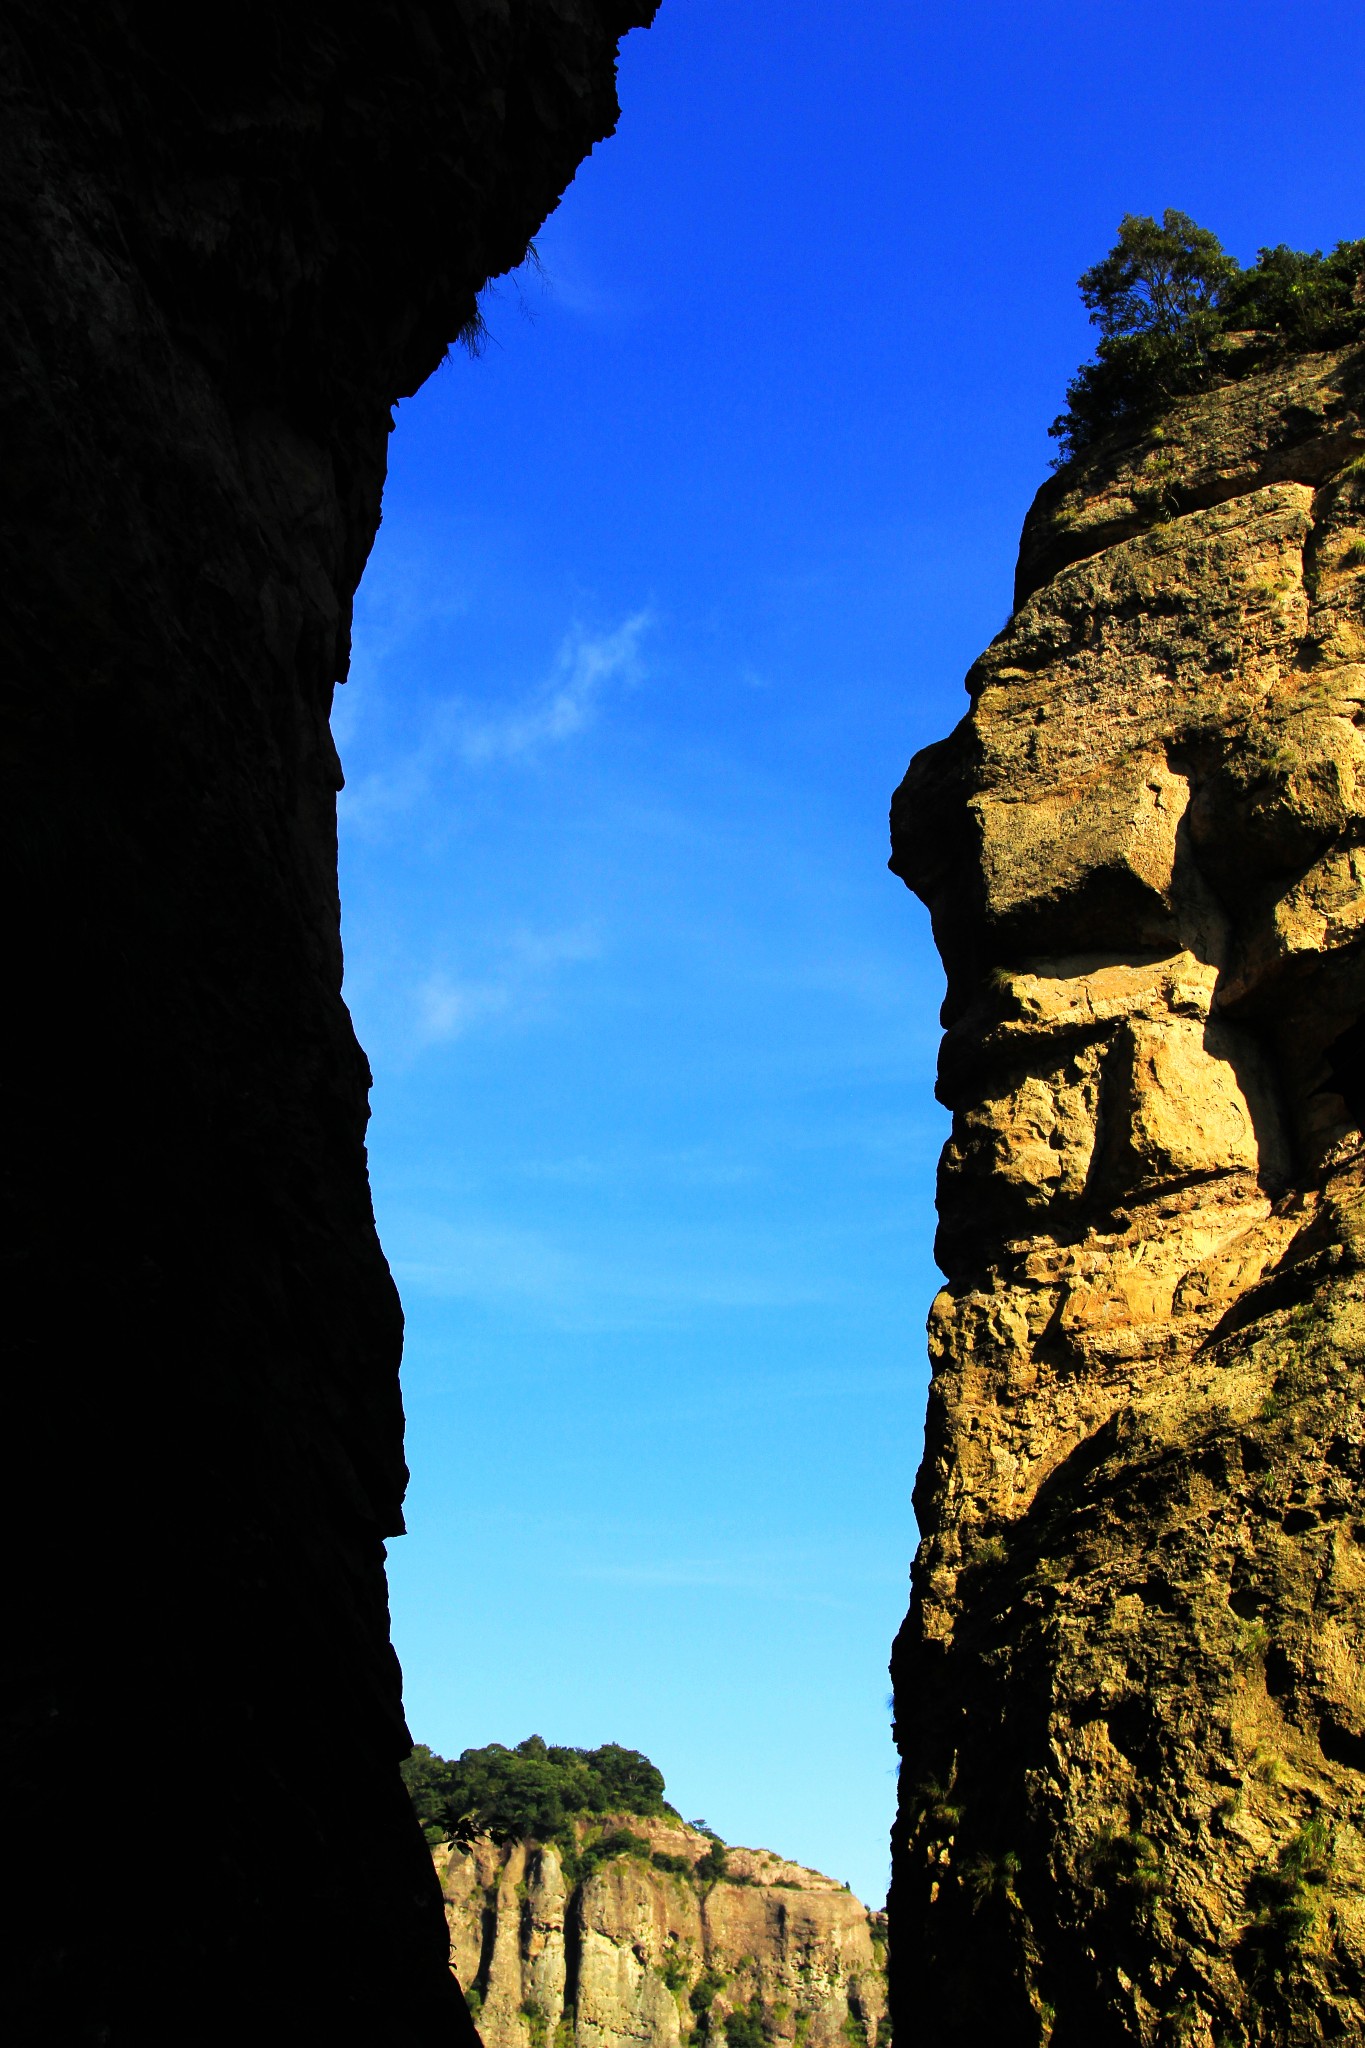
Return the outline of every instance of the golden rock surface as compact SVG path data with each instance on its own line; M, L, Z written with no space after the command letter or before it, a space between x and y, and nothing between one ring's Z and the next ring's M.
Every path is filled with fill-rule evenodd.
M612 1855L574 1878L556 1844L475 1842L467 1849L448 1844L433 1851L450 1930L452 1968L473 1999L484 2048L679 2048L691 2038L725 2048L724 2020L734 2012L752 2013L770 2042L808 2048L877 2048L886 2031L885 1917L869 1911L840 1883L762 1850L728 1849L724 1877L711 1882L690 1872L713 1847L712 1838L683 1823L626 1814L603 1825L626 1830L685 1869L659 1868L643 1854Z
M1217 2044L1365 2039L1365 1149L1365 364L1359 351L1294 361L1177 405L1143 441L1074 461L1041 491L1024 529L1017 610L968 676L971 711L950 737L916 757L893 805L893 867L928 904L949 977L939 1094L954 1116L940 1171L938 1255L947 1280L929 1315L933 1367L912 1606L894 1655L903 1788L893 1844L893 2006L901 2034L925 2043Z

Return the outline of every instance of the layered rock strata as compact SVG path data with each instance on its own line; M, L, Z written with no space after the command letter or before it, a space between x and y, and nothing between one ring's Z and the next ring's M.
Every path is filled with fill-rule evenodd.
M718 1879L696 1869L714 1850L711 1838L683 1824L623 1815L619 1822L654 1853L616 1854L576 1875L557 1844L475 1842L468 1850L447 1846L434 1851L450 1932L451 1966L470 1993L486 2048L672 2048L726 2042L726 2021L737 2013L750 2023L745 2036L781 2048L886 2048L885 1915L873 1914L836 1881L762 1850L730 1849ZM585 1846L603 1827L578 1825Z
M3 823L8 867L5 1200L11 1606L5 1800L13 1895L0 2006L7 2040L52 2043L362 2042L373 2048L471 2038L448 1974L439 1895L396 1768L408 1744L387 1628L382 1540L401 1528L400 1311L374 1231L364 1161L368 1074L341 999L330 699L347 666L351 601L379 516L392 402L418 386L473 317L484 280L515 264L589 148L614 126L616 40L653 11L647 0L247 0L227 11L8 0L0 9L0 395L4 444Z
M971 710L953 735L916 757L893 805L893 867L928 904L948 977L939 1095L954 1115L939 1182L941 1291L930 1316L932 1375L912 1607L893 1655L902 1770L891 1910L894 2008L903 2039L947 2044L1292 2043L1365 2037L1365 1183L1361 1129L1365 1114L1365 356L1302 357L1179 404L1141 440L1088 453L1043 487L1025 525L1014 616L968 676Z

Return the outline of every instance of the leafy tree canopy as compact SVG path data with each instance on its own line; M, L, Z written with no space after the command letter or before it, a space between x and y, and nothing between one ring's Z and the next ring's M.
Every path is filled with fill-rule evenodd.
M548 1745L536 1734L511 1749L498 1744L464 1751L457 1760L445 1760L420 1743L402 1768L411 1798L429 1839L447 1838L466 1843L482 1833L500 1841L565 1839L574 1816L614 1813L676 1816L664 1800L665 1779L642 1753L614 1743L588 1750Z
M1168 342L1191 346L1216 318L1219 297L1239 274L1239 264L1224 251L1213 232L1199 227L1186 214L1167 209L1160 224L1150 217L1126 216L1120 224L1119 239L1108 255L1078 280L1082 298L1104 337L1155 335Z
M1067 408L1050 429L1066 460L1121 425L1140 421L1174 398L1249 373L1277 352L1333 347L1365 335L1365 239L1341 242L1329 253L1295 251L1283 245L1260 250L1255 265L1246 269L1223 249L1216 236L1179 211L1167 209L1160 220L1129 214L1120 224L1117 242L1104 259L1082 274L1078 289L1100 334L1093 360L1083 365L1067 388Z

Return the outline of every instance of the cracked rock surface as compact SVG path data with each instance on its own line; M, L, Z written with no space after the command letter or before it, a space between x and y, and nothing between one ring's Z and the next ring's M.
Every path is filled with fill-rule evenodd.
M931 1387L912 1604L893 1656L902 1775L891 1906L893 1999L901 2039L936 2044L1309 2043L1365 2034L1365 1154L1365 360L1359 350L1292 360L1177 405L1144 437L1073 461L1042 489L1025 525L1014 616L967 677L972 709L952 735L916 757L893 804L893 867L928 904L948 974L939 1094L954 1116L940 1171L938 1256L947 1280L930 1313Z

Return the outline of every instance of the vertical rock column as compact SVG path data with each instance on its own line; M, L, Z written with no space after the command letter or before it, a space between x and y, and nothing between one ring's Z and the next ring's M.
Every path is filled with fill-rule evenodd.
M13 1895L0 1996L7 2040L51 2044L322 2043L394 2048L472 2038L450 1975L440 1897L396 1768L408 1744L387 1624L382 1542L401 1528L400 1311L371 1219L364 1150L368 1073L341 1000L331 693L347 671L351 601L378 522L391 406L435 368L489 276L511 267L591 146L614 126L616 39L653 10L641 0L518 0L458 6L372 0L187 10L10 0L0 9L0 442L4 443L3 802L7 882L5 1215L11 1610L4 1788Z
M624 1830L663 1853L665 1868L639 1852L616 1853L573 1874L562 1845L478 1839L465 1848L447 1843L432 1851L446 1901L453 1965L474 2001L484 2048L701 2048L724 2041L726 2020L736 2014L760 2027L773 2048L877 2048L886 2041L885 1924L836 1881L763 1850L729 1849L724 1877L702 1875L715 1841L680 1822L625 1814L577 1824L579 1842Z
M1014 616L967 678L972 709L953 735L915 758L893 806L893 867L928 904L949 977L939 1091L954 1120L940 1169L938 1257L947 1281L930 1314L931 1385L912 1605L893 1654L902 1791L893 1842L892 1958L897 2037L927 2044L1273 2043L1359 2038L1365 2027L1365 1369L1362 1007L1365 916L1365 368L1359 353L1296 360L1178 406L1139 444L1095 450L1045 486L1027 520Z

